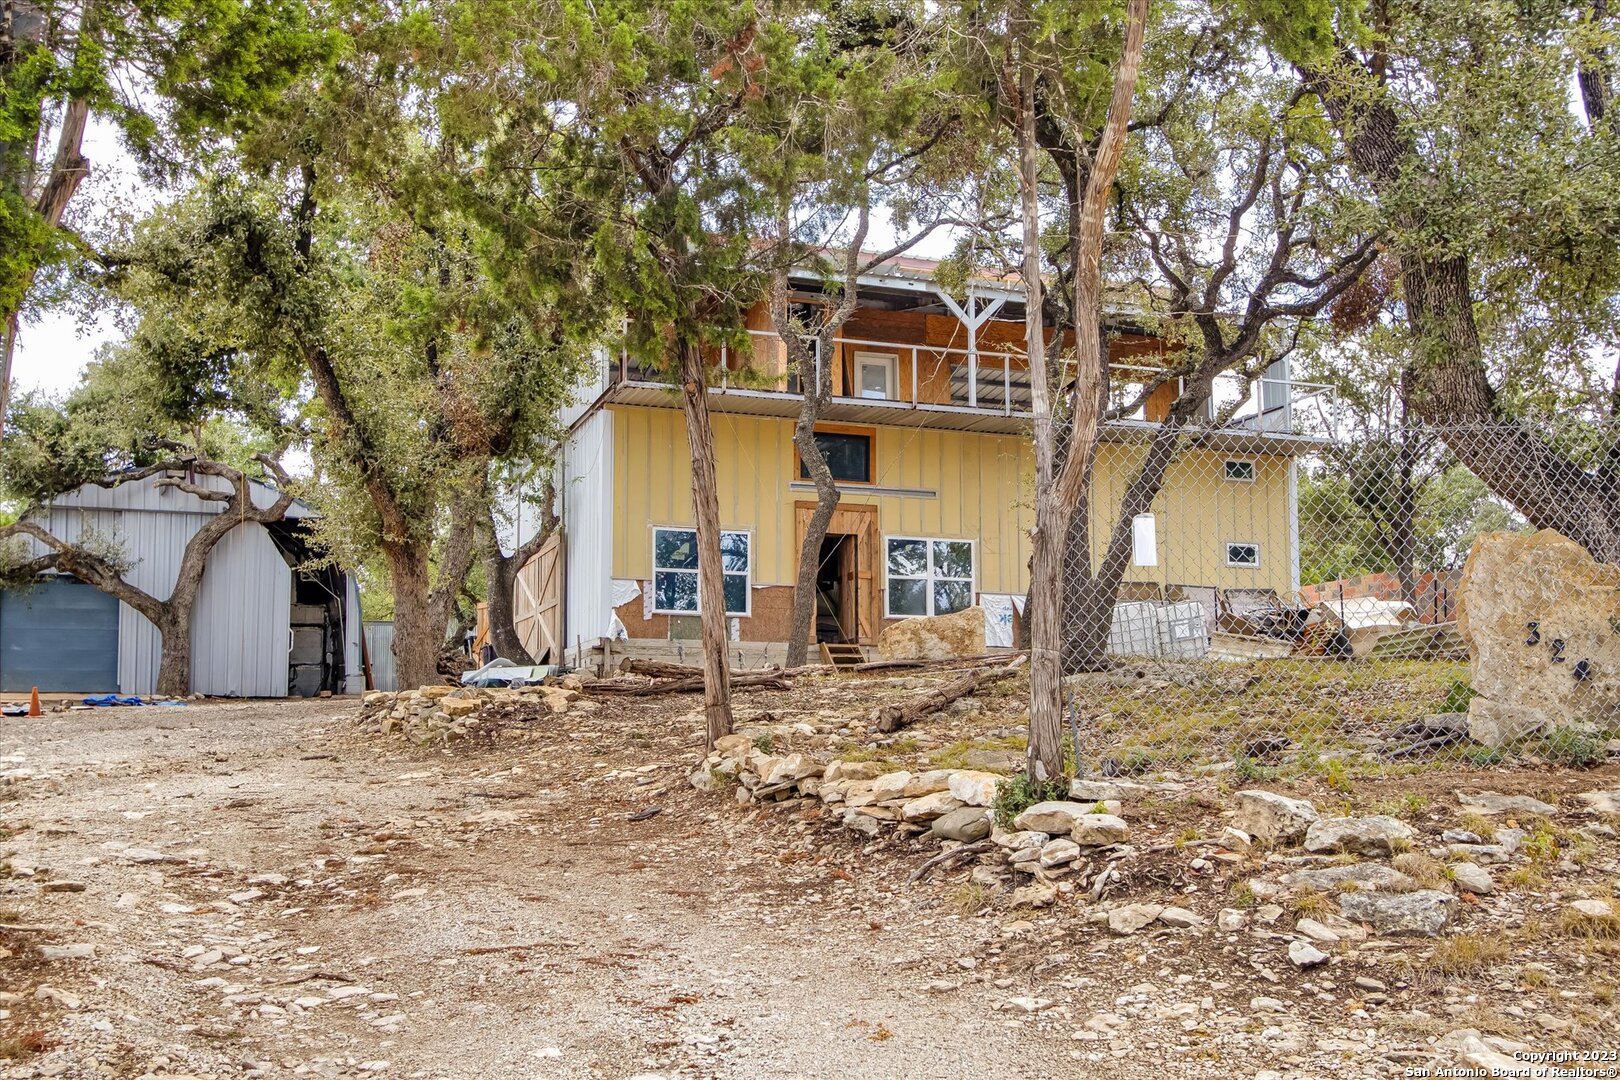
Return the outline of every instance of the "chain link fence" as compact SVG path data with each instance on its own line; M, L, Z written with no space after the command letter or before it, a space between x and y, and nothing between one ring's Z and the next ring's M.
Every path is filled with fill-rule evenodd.
M1403 427L1380 435L1349 438L1277 425L1181 429L1143 423L1112 428L1099 448L1090 500L1069 537L1064 642L1068 709L1083 771L1122 774L1232 761L1241 774L1319 773L1332 778L1402 762L1463 760L1484 765L1523 755L1576 765L1595 764L1620 744L1620 568L1590 555L1620 562L1620 480L1609 472L1620 453L1589 427L1530 430L1517 426ZM1522 510L1570 535L1535 531Z

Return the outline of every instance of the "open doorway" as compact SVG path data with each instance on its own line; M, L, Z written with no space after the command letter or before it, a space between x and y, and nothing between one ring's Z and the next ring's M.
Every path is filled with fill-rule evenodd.
M859 596L857 537L849 534L828 534L823 540L819 554L816 581L816 642L821 643L852 643L858 639L857 617Z
M847 643L873 645L881 628L877 566L879 543L876 505L842 503L834 512L817 558L815 580L816 594L811 645ZM801 500L795 503L797 548L801 550L817 504Z

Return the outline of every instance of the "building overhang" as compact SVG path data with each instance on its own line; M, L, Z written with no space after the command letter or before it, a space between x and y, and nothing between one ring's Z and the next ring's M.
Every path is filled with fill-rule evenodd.
M923 428L1003 435L1029 436L1033 417L1027 412L1000 412L965 406L835 397L822 410L820 422ZM1184 429L1183 439L1201 448L1230 453L1299 455L1312 452L1330 444L1326 438L1276 431L1262 431L1235 427L1222 429ZM711 387L708 392L711 412L797 420L802 400L800 394L732 387ZM596 406L615 405L660 408L680 408L678 392L668 384L625 380L607 387ZM1157 422L1134 420L1107 421L1098 438L1110 443L1146 442L1160 426Z

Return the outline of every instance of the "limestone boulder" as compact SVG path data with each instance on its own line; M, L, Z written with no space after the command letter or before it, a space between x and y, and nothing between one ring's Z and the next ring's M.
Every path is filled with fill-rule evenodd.
M972 806L964 806L952 810L935 819L930 830L932 834L942 839L954 840L966 843L981 840L989 836L993 826L991 817L985 809Z
M885 660L919 659L924 660L939 660L982 655L987 651L984 609L975 606L947 615L904 619L884 629L880 634L877 647L880 657Z
M1437 936L1450 920L1455 899L1451 894L1434 890L1420 890L1409 893L1397 894L1353 892L1340 895L1338 899L1341 912L1348 919L1367 924L1376 933L1383 935L1412 936Z
M1341 817L1325 819L1313 823L1307 830L1304 843L1306 850L1313 853L1329 854L1342 852L1370 856L1389 856L1409 847L1416 834L1410 826L1398 819L1383 814L1364 817Z
M967 806L986 807L993 805L997 786L1005 778L993 773L971 770L956 770L949 776L948 789L951 794Z
M1104 846L1123 843L1129 839L1129 829L1125 820L1110 814L1094 813L1089 814L1075 822L1069 832L1069 838L1081 846Z
M1386 865L1375 863L1356 863L1350 865L1301 870L1283 875L1279 882L1287 888L1310 891L1337 892L1353 890L1399 892L1416 890L1418 884L1415 879Z
M1237 811L1232 825L1262 843L1275 846L1294 845L1303 839L1307 830L1319 817L1310 801L1294 799L1273 792L1257 789L1250 789L1237 792Z
M1620 788L1612 790L1579 793L1576 797L1588 811L1594 814L1620 814Z
M1597 562L1582 546L1546 528L1532 534L1488 533L1476 540L1465 565L1458 588L1458 629L1470 651L1470 684L1475 693L1469 707L1469 735L1478 742L1497 747L1539 729L1557 729L1607 723L1614 703L1620 695L1620 565Z
M1518 813L1524 814L1550 816L1557 813L1556 806L1526 795L1506 795L1490 791L1475 793L1459 793L1457 797L1461 808L1487 816Z
M764 784L773 785L820 775L823 769L821 765L804 754L795 753L776 760L768 772L763 775Z
M909 822L930 822L951 811L962 808L963 804L947 791L940 791L919 797L903 804L901 811L903 820Z
M1459 888L1477 895L1488 895L1494 891L1494 884L1490 873L1481 867L1472 863L1462 862L1452 866L1452 879Z
M1113 815L1095 813L1095 804L1055 800L1036 803L1027 808L1014 819L1016 829L1035 831L1055 835L1069 835L1081 844L1102 844L1122 842L1127 838L1128 832L1125 822ZM1114 837L1110 839L1097 839L1103 836ZM1089 839L1080 839L1083 834Z

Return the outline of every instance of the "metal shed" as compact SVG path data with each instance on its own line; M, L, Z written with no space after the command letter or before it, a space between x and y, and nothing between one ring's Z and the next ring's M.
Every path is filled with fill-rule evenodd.
M247 521L230 531L212 551L199 589L193 619L191 690L205 695L253 697L311 696L323 690L349 694L364 689L359 595L352 577L336 569L296 570L308 558L307 529L299 523L315 515L307 505L295 501L286 521L269 526ZM0 690L29 689L18 682L71 693L116 690L128 696L154 692L162 645L156 628L134 609L118 602L114 628L110 606L82 595L89 587L57 577L31 589L0 594ZM87 485L58 497L30 517L58 539L114 544L133 565L125 580L160 599L171 592L186 542L223 507L147 478L111 488ZM254 482L254 503L269 507L277 496L270 486ZM224 479L198 475L190 480L224 492L230 489ZM105 652L115 642L116 666L108 664ZM114 670L117 686L104 685Z

